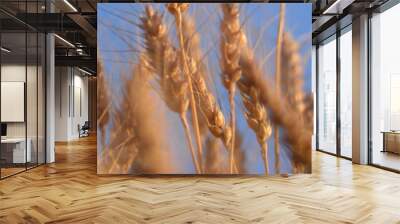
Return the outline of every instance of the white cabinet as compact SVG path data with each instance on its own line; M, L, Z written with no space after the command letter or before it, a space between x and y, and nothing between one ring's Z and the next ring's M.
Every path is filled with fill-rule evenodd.
M21 163L30 162L32 161L32 155L31 151L32 143L31 139L27 139L26 143L25 142L25 138L6 138L8 139L3 139L1 140L1 144L7 147L12 149L12 163L16 163L17 164ZM25 145L27 142L26 152L25 149Z

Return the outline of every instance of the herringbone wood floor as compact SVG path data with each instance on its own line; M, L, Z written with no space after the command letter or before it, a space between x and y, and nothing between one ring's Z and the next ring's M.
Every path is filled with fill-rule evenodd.
M280 177L139 177L121 176L96 176L96 146L94 138L88 138L84 140L65 144L57 145L56 163L31 170L25 173L0 181L0 223L184 223L386 223L400 223L400 175L384 171L373 167L352 165L349 161L315 152L313 156L313 174L292 176L288 178Z

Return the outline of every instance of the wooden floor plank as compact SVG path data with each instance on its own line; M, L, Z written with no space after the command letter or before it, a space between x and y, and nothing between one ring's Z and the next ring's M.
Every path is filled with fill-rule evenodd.
M56 163L40 167L0 181L0 223L400 223L400 175L368 166L355 165L348 161L318 152L313 152L313 175L299 175L288 177L197 177L193 176L185 177L166 176L150 177L116 176L96 176L96 138L90 137L67 144L56 144Z

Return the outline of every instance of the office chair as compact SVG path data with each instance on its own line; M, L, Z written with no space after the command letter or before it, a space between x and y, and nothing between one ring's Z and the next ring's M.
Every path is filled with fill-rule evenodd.
M81 128L79 124L78 126L79 132L79 138L82 137L87 137L89 134L90 125L89 121L85 121L84 125Z

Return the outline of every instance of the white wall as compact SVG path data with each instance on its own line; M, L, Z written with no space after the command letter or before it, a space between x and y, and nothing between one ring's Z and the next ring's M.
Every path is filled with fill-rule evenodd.
M26 70L25 63L24 65L12 64L6 65L6 64L1 66L1 81L12 81L25 82L25 78ZM23 122L14 122L10 123L7 123L7 137L25 137L25 123ZM28 67L28 70L32 69L32 67ZM1 110L5 110L7 108L1 108Z
M32 66L28 66L15 64L5 64L1 66L1 81L6 82L16 81L19 82L26 82L25 78L26 74L26 70L30 74L36 74L36 67ZM7 137L25 137L25 122L7 122ZM28 98L31 97L36 98L36 89L29 88L27 95L28 96L27 103L34 101ZM36 121L36 114L27 113L29 123L34 120ZM1 108L1 110L7 110L7 108ZM28 128L34 126L32 125L28 125ZM36 81L35 83L29 83L36 85ZM35 91L31 93L29 90ZM36 104L32 105L36 108ZM28 138L29 136L29 130L28 132Z
M45 146L44 133L45 135L44 127L45 123L44 116L44 88L42 68L41 66L35 66L13 63L15 64L3 64L1 67L1 82L24 82L26 85L26 107L24 103L24 107L20 108L22 114L26 112L27 120L20 122L6 122L7 126L7 137L12 138L25 138L26 135L29 140L31 150L32 160L34 163L38 157L40 163L44 163L45 156L44 155ZM7 107L2 107L1 110L10 110L13 108ZM7 96L2 95L2 98ZM12 111L7 111L12 113Z
M70 82L70 78L68 75L68 71L69 71L67 67L56 67L55 70L55 128L55 141L68 141L68 127L69 129L68 123L69 111L68 112L69 105L69 101L68 90Z
M88 119L88 78L76 68L68 67L56 67L56 71L55 84L56 88L55 95L55 141L67 141L79 138L78 128L78 124L83 125ZM80 105L81 107L81 113L80 110Z

